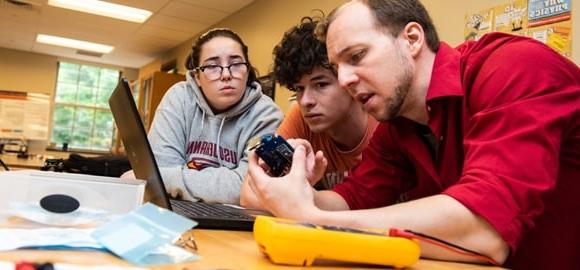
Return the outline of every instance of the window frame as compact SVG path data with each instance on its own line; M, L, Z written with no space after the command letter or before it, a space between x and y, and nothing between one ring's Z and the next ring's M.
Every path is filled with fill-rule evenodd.
M52 100L52 106L50 122L50 129L47 150L66 151L71 152L104 154L111 152L111 148L115 146L117 134L116 130L116 126L107 102L105 107L99 105L99 94L101 90L101 82L102 70L116 71L117 75L116 81L122 76L122 69L114 68L75 62L73 61L59 60L57 63L57 68L54 94ZM91 104L86 104L78 101L79 95L80 87L87 87L81 84L81 71L82 67L97 68L99 76L96 85L90 86L95 96ZM59 106L72 109L71 124L67 127L70 131L69 136L68 147L64 147L63 142L56 142L55 128L59 128L56 117L56 111ZM95 134L98 128L96 124L99 112L104 112L110 114L112 121L110 143L107 149L97 147L93 140L100 137ZM92 110L92 116L90 117L89 144L87 148L72 144L75 136L75 131L87 129L76 127L78 121L77 116L81 109ZM70 82L66 82L59 79L62 64L70 64L78 66L78 72L74 84ZM73 84L75 89L73 101L57 101L58 95L59 83ZM114 87L107 91L112 92Z

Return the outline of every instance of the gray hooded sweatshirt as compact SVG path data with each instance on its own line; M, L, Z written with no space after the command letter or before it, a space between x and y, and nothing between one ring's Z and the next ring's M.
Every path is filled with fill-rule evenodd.
M255 136L275 131L283 118L283 114L275 103L269 97L262 94L261 86L255 82L247 88L239 103L227 111L219 114L214 114L194 79L187 73L187 81L176 83L166 93L158 107L148 136L167 190L173 196L180 196L185 200L239 204L240 190L242 182L247 170L248 158L246 147L248 140Z

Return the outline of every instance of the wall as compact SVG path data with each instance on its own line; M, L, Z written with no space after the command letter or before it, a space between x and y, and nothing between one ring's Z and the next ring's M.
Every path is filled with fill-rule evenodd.
M53 96L56 84L57 74L57 65L58 61L65 61L104 67L116 68L121 70L124 76L131 80L138 78L138 70L135 69L111 66L75 60L40 54L9 49L0 48L0 90L5 90L20 91L49 94Z
M279 41L286 30L299 22L300 18L306 15L311 15L312 9L321 9L327 14L335 7L345 2L340 0L320 0L316 1L304 0L257 0L250 5L215 25L215 27L228 27L239 33L247 44L250 50L250 58L254 66L256 66L261 74L266 74L271 67L272 59L272 49ZM442 40L454 46L459 44L463 41L464 21L465 14L501 4L509 3L509 0L421 0L429 12L437 28ZM185 74L185 69L183 65L184 61L189 52L193 39L190 39L162 56L157 61L157 66L172 59L177 59L179 72ZM572 3L573 35L576 41L580 35L580 5ZM276 101L283 111L287 110L288 102L291 92L277 86L276 93ZM573 42L573 59L576 64L580 63L580 42Z
M52 56L37 54L14 50L0 48L0 90L6 90L32 92L52 94L54 92L56 77L57 58Z
M161 58L160 58L140 68L138 72L138 78L142 79L150 76L155 72L160 70L163 62Z

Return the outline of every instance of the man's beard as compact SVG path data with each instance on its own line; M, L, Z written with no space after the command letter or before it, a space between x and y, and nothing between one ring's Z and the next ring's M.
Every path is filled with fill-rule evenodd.
M383 119L376 119L382 122L391 120L400 115L400 111L407 96L410 88L413 75L410 64L406 58L404 58L399 49L397 53L402 70L402 74L397 79L398 84L395 89L395 94L386 103L387 109Z

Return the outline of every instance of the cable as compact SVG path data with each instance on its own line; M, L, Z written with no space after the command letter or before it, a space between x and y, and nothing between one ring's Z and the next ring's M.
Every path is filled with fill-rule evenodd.
M410 239L414 239L428 243L447 250L461 255L476 258L484 261L496 266L500 266L501 265L492 258L486 255L480 253L457 245L438 238L421 233L408 230L403 231L396 229L389 229L389 236L409 238Z
M9 167L5 164L1 158L0 159L0 164L6 171L10 171Z

